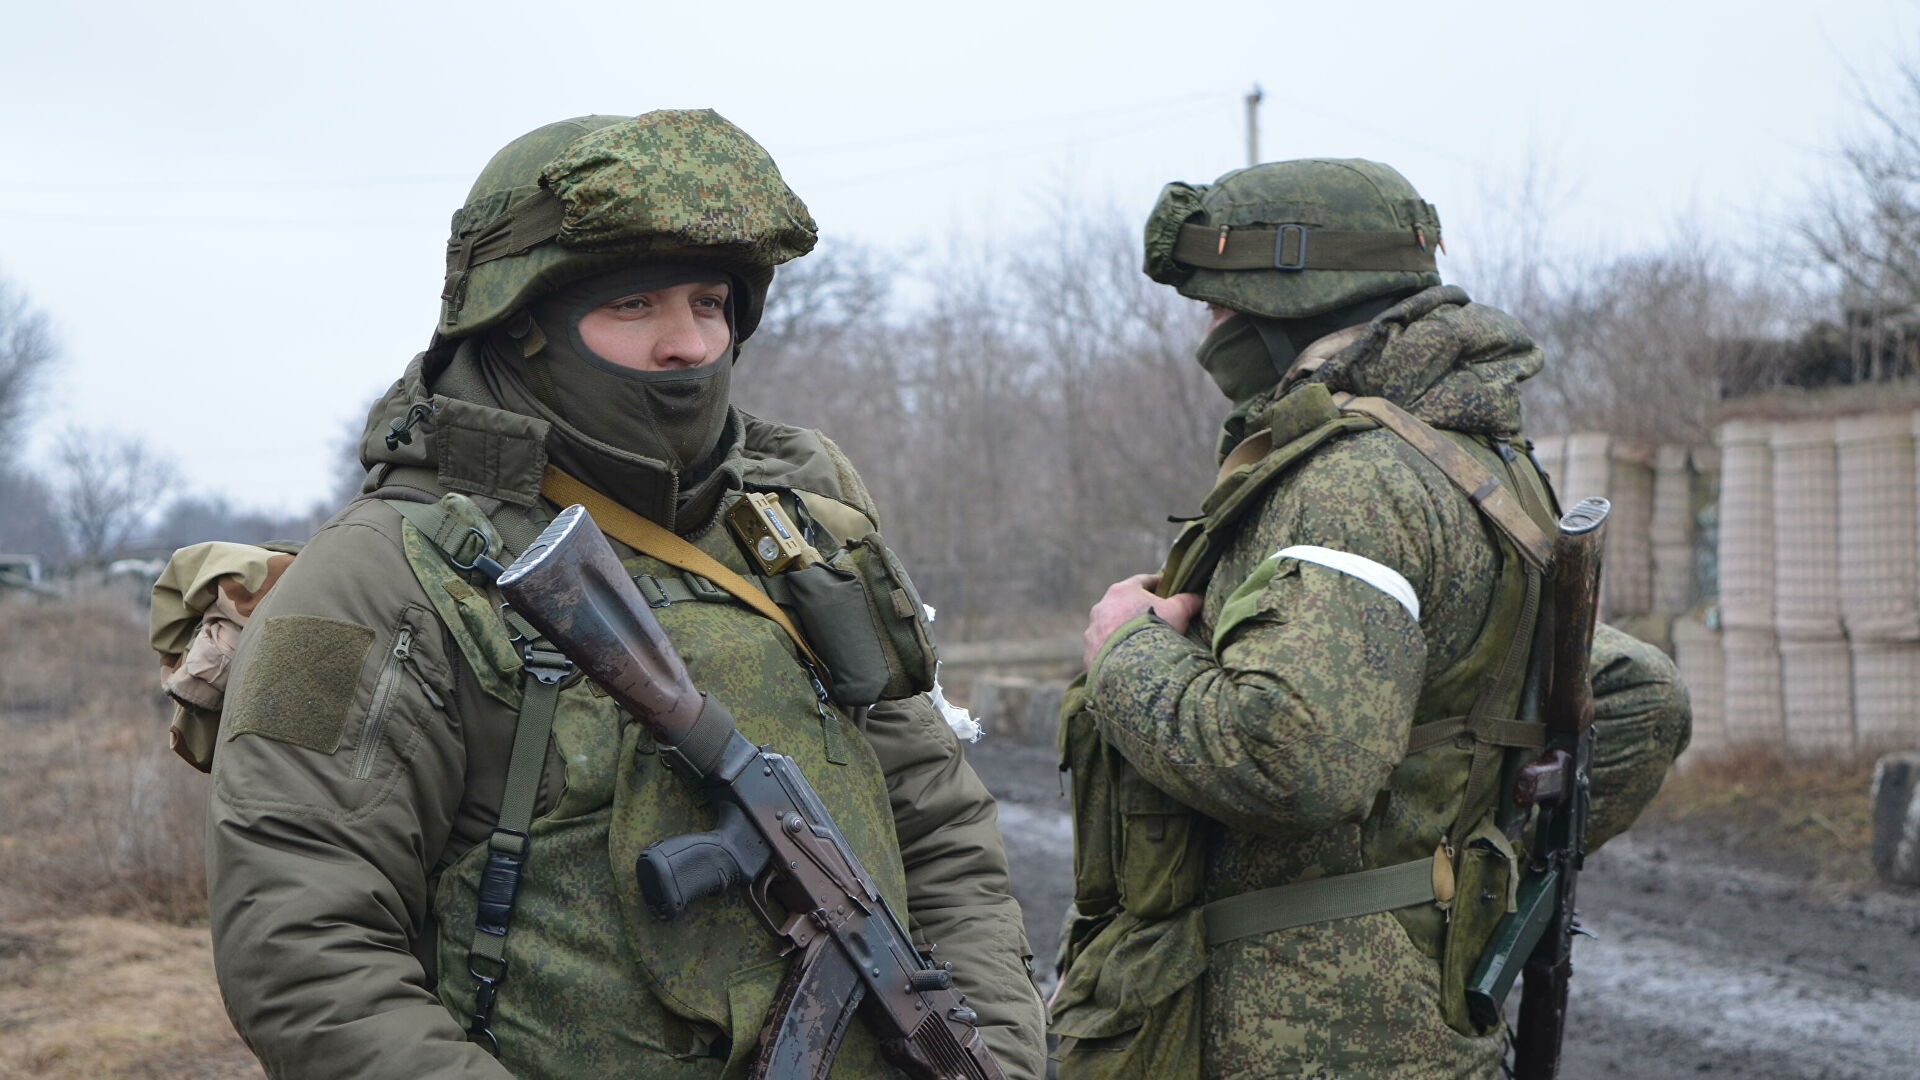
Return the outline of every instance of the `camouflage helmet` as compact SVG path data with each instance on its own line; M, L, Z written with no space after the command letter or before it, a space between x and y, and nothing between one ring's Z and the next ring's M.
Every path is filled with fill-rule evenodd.
M803 203L787 186L769 154L747 134L711 110L660 110L634 117L584 116L546 125L513 141L493 156L453 218L438 334L445 339L469 336L499 323L529 301L572 281L648 259L711 264L740 280L735 306L736 339L749 337L759 320L775 267L813 249L817 228Z
M1303 318L1394 292L1440 285L1433 253L1441 238L1438 214L1395 169L1362 159L1306 159L1264 164L1227 173L1211 185L1167 184L1146 225L1144 270L1154 281L1175 286L1183 295L1254 315L1275 318Z

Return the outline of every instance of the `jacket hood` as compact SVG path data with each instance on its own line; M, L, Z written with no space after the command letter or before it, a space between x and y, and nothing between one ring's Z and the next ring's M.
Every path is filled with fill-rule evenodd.
M369 472L361 487L364 494L392 484L413 487L436 495L454 491L526 507L539 505L553 429L547 421L498 407L457 362L436 372L429 389L425 354L421 354L371 407L359 443L359 457ZM737 490L749 485L813 491L875 516L866 492L842 453L817 431L765 421L733 408L727 427L728 449L715 471L721 490ZM674 506L630 507L686 536L704 530L718 514L710 510L697 521L674 521Z
M1356 339L1305 377L1283 385L1282 392L1305 382L1321 382L1331 391L1387 398L1437 428L1512 437L1522 430L1522 409L1517 385L1541 371L1544 355L1520 321L1497 309L1473 303L1465 291L1452 285L1425 289L1383 312L1364 327Z

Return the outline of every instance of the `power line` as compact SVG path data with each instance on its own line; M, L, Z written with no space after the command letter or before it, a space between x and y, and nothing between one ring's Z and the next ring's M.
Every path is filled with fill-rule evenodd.
M304 191L387 188L434 184L464 183L471 177L464 174L437 173L374 178L330 179L244 179L148 180L113 182L69 183L38 181L0 181L0 191L63 193L108 193L157 190ZM1009 122L885 137L814 147L803 146L784 150L778 158L797 158L855 153L872 149L960 139L1056 125L1067 125L1124 114L1158 113L1193 105L1218 96L1218 92L1209 90L1179 96L1047 116L1034 116Z
M1100 142L1132 134L1171 119L1214 107L1213 102L1207 102L1154 117L1145 123L1133 123L1096 133L1077 132L1070 136L995 151L921 163L896 169L845 176L824 180L809 186L817 190L854 187L913 174L965 165L1003 160L1058 149L1080 143Z

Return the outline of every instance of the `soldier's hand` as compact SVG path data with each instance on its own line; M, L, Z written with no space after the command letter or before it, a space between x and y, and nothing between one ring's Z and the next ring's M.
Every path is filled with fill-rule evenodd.
M1090 610L1089 623L1083 635L1083 662L1090 666L1095 655L1119 626L1151 610L1178 632L1184 633L1189 623L1201 607L1202 597L1194 593L1184 593L1168 598L1157 597L1152 591L1160 582L1159 574L1137 574L1109 586L1102 599Z

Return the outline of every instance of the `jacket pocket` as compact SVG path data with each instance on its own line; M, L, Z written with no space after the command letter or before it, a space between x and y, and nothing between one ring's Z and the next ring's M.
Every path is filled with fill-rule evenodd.
M1199 1080L1202 1059L1201 978L1207 963L1203 914L1196 906L1166 919L1144 921L1125 912L1093 933L1065 974L1051 1010L1050 1030L1061 1039L1053 1057L1062 1078L1094 1080L1152 1077L1156 1080Z
M412 650L417 631L410 618L396 629L393 642L382 663L369 706L367 718L358 738L351 774L355 780L368 781L372 778L380 742L407 686L412 684L435 708L444 709L445 703L420 670Z

